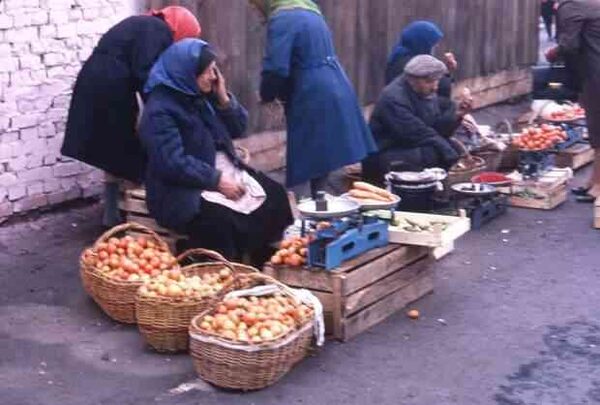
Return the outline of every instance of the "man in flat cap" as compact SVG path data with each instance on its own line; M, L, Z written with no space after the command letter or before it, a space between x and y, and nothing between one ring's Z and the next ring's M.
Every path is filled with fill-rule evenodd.
M376 184L382 184L384 175L391 170L421 171L426 168L437 167L448 169L456 163L460 156L449 139L461 123L463 118L472 108L472 100L464 101L457 107L452 101L437 94L440 79L448 72L445 64L431 55L420 55L413 58L405 67L404 74L398 77L385 88L377 103L370 122L371 129L379 148L379 152L363 161L363 175L365 179Z

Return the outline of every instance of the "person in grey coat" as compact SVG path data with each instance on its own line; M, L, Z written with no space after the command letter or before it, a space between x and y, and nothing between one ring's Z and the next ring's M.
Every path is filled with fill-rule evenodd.
M404 74L397 78L384 89L377 103L370 122L371 129L380 151L368 157L363 163L363 178L371 183L381 185L385 174L391 170L421 171L426 168L437 167L448 169L456 163L460 157L456 147L449 139L461 123L464 116L471 108L472 101L462 103L457 107L451 100L437 95L440 80L448 71L444 63L430 55L420 55L413 58L405 67Z
M595 152L595 157L592 175L588 182L585 186L573 190L579 202L592 202L600 196L600 100L599 96L600 92L600 0L560 0L557 12L558 30L558 45L546 51L546 58L551 62L563 60L579 85L581 91L580 102L585 109L589 135L589 140Z

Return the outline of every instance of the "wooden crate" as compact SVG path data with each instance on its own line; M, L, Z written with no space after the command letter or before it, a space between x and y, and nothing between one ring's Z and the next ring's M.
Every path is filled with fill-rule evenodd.
M326 329L328 335L338 340L346 341L375 325L420 298L433 291L433 279L432 260L428 255L429 249L424 247L392 245L373 250L357 258L344 263L340 268L329 272L318 269L294 268L279 266L265 265L264 272L293 287L308 289L318 297L324 306Z
M146 203L146 194L145 189L138 188L136 189L128 189L123 191L122 198L119 204L120 209L125 213L125 218L127 222L134 222L145 226L156 232L169 246L174 252L176 249L176 242L181 239L185 239L185 236L179 235L169 230L158 225L154 219L150 215ZM139 236L135 233L131 234L135 236Z
M547 210L551 210L559 206L568 199L568 191L565 184L549 193L540 196L540 198L525 198L513 195L509 196L509 204L514 207Z
M592 162L594 159L594 151L588 143L578 143L556 154L555 163L557 167L567 167L576 170L585 166Z
M597 198L595 202L594 211L594 226L596 229L600 229L600 198Z
M568 200L568 182L572 177L572 170L568 168L555 168L536 180L515 181L511 187L500 187L498 191L509 196L509 202L510 206L524 208L547 210L552 210ZM526 197L519 195L525 192L536 196Z
M424 213L402 212L396 212L395 216L419 221L434 222L439 222L447 224L447 228L443 231L439 232L418 232L420 233L406 231L394 226L389 226L389 239L391 243L420 246L425 246L433 248L439 248L453 246L455 241L468 232L471 228L470 219L465 216L459 217L455 216L437 215Z

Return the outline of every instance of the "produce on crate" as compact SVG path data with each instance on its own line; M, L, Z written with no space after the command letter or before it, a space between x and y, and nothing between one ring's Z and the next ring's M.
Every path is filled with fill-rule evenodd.
M511 179L505 175L501 173L493 172L484 172L475 176L471 179L473 183L484 183L488 184L501 183L507 183L511 182Z
M270 260L271 264L276 265L286 265L296 267L306 264L308 255L308 245L310 241L310 237L295 237L285 240L280 243L280 248ZM327 222L322 222L317 225L317 229L323 229L329 226Z
M548 114L548 118L552 120L561 121L570 121L580 119L585 117L585 110L578 105L565 105L567 106L562 106L560 110L554 111Z
M396 199L396 197L388 191L365 182L353 182L353 188L347 193L351 198L359 202L394 202Z
M311 310L308 306L299 303L291 297L276 293L270 296L255 297L257 296L234 298L225 300L210 314L205 316L200 320L199 327L201 331L234 341L260 343L271 341L283 336L303 325L313 316Z
M448 223L442 222L430 221L404 217L397 215L392 222L392 225L404 231L417 233L420 232L428 232L432 233L434 232L438 233L444 231L448 227Z
M184 300L195 300L213 296L218 292L226 285L232 281L233 275L231 270L225 267L218 272L206 273L201 276L197 275L187 276L178 269L166 270L156 277L151 280L140 288L139 293L142 297L166 297Z
M176 264L176 258L163 247L145 237L138 237L126 236L122 238L112 237L105 242L98 243L94 248L87 249L83 255L84 264L94 267L111 278L127 281L146 281L161 274L162 271L173 268Z
M523 129L521 135L514 138L512 144L520 150L529 151L540 151L552 148L558 144L568 140L568 136L565 130L558 126L546 124L542 124L541 126Z

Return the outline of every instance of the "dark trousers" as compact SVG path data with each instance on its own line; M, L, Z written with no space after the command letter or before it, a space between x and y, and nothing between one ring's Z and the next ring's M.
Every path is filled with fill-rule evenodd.
M553 26L554 16L553 14L543 14L542 17L548 37L553 39L552 30Z

